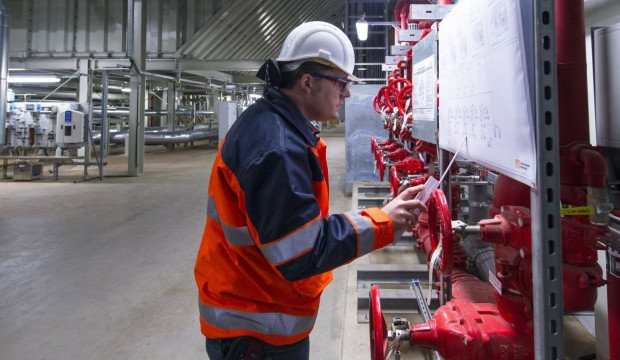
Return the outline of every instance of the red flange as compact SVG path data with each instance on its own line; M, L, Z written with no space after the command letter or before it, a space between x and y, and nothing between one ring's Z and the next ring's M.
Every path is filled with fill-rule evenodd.
M385 360L385 356L387 352L388 345L387 330L387 325L381 309L379 289L377 285L372 285L370 291L369 314L369 326L370 340L371 360Z
M429 232L431 243L434 250L440 240L442 245L442 251L440 261L440 272L445 275L450 275L453 263L453 233L451 225L451 214L444 192L440 189L435 189L427 204L428 212Z

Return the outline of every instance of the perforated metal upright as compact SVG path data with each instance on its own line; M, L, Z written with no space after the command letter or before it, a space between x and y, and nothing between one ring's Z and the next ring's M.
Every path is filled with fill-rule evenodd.
M537 190L533 190L531 195L532 213L532 245L534 328L535 359L564 359L563 303L562 298L562 250L560 226L559 138L558 127L555 15L554 0L534 0L534 7L535 96L535 117L536 143L538 163L537 169Z

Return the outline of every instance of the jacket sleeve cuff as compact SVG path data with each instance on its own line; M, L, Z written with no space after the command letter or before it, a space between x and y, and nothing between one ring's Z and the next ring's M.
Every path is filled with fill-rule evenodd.
M394 231L393 224L390 218L379 208L368 208L361 211L361 215L365 216L371 219L375 231L374 246L374 250L382 248L390 244L394 241Z

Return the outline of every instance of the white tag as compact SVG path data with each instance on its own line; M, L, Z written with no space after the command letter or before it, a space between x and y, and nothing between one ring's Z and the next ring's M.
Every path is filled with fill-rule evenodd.
M439 243L432 255L429 264L429 293L427 299L427 304L430 305L431 303L433 288L433 273L434 265L438 260L438 259L442 252L441 243Z
M420 192L416 194L414 200L418 200L424 204L428 201L433 191L439 187L440 182L432 176L430 176L424 185L424 188ZM421 211L417 208L411 211L419 216L420 212Z
M489 270L489 282L495 289L501 296L502 294L502 286L501 282L491 270Z

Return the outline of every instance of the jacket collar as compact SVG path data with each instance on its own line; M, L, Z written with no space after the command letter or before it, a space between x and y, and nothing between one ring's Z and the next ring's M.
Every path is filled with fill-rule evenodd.
M267 87L264 98L269 103L290 123L300 132L311 146L315 147L317 144L319 139L318 134L321 131L311 123L291 100L279 91L273 88Z

